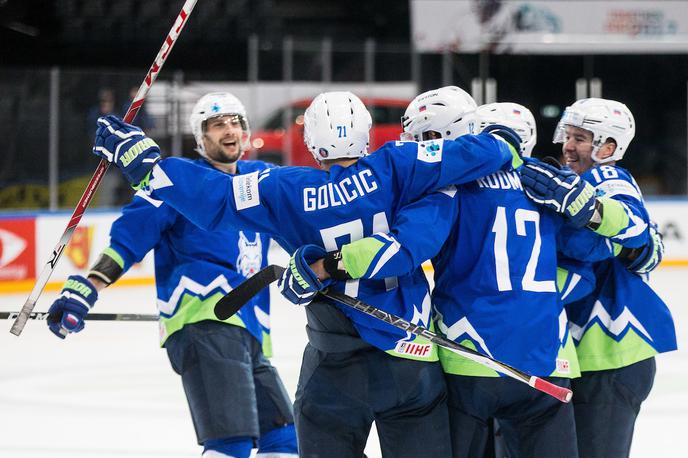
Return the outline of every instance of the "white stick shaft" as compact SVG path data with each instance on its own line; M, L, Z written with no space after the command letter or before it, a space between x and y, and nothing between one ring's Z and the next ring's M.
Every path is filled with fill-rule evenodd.
M96 170L79 201L62 236L53 250L50 260L45 264L28 298L22 307L10 330L12 334L19 336L27 322L36 303L53 272L57 263L77 226L109 166L107 161L101 160ZM170 31L164 40L163 44L124 117L125 122L132 122L142 105L149 90L167 58L198 0L186 0Z

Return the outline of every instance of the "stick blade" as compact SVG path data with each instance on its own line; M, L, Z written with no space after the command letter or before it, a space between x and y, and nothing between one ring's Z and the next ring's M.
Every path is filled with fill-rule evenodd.
M214 311L217 318L221 320L226 320L240 310L242 306L248 302L263 289L281 277L284 268L277 265L270 265L260 271L246 280L219 300L215 306Z
M30 318L31 311L33 310L36 301L29 297L23 306L21 310L17 315L10 329L10 333L16 336L20 336L27 322Z
M29 314L25 313L20 313L16 318L10 330L13 335L18 336L21 334L29 318Z

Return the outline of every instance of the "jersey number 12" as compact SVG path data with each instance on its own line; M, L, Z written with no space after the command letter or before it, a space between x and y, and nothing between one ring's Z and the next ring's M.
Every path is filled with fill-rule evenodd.
M527 235L526 228L526 222L532 222L534 226L534 240L530 257L526 266L521 285L523 291L542 292L556 292L556 286L553 280L540 281L535 279L536 270L541 247L541 238L539 229L540 215L537 211L522 209L517 209L514 214L517 235L523 237ZM507 243L509 232L505 207L499 206L496 215L492 230L495 235L494 250L498 291L512 291Z

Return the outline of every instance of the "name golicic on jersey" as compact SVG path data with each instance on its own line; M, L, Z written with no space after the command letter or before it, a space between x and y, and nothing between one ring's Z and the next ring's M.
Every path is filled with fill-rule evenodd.
M310 212L347 204L352 201L378 189L379 187L370 169L365 169L344 178L337 182L331 182L317 187L308 187L304 188L303 192L304 212Z

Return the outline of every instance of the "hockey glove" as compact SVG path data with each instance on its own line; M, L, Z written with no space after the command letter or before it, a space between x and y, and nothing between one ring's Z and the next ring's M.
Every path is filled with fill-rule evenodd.
M629 271L639 274L647 274L654 270L661 262L664 251L663 236L659 231L656 223L651 221L649 225L649 231L650 239L648 243L642 247L628 250L624 247L618 257L626 266Z
M78 275L71 275L66 281L60 296L51 306L48 312L47 323L50 330L57 336L63 339L70 333L80 332L85 326L84 319L94 304L98 297L97 291L94 285L87 279Z
M135 189L139 189L147 184L147 179L152 168L161 157L159 147L153 140L146 136L140 128L126 123L112 114L98 119L97 128L93 153L120 168L125 178Z
M512 129L507 126L496 124L486 126L481 133L489 133L500 138L508 144L512 155L511 168L516 169L522 166L523 162L521 157L522 145L522 141L519 135Z
M595 213L597 202L594 187L579 177L576 173L565 167L561 169L533 158L524 158L524 166L519 169L522 185L527 196L533 201L562 215L576 227L584 227L589 223Z
M490 133L498 136L512 146L518 151L521 152L521 143L522 141L519 135L512 129L506 126L497 124L491 124L484 128L482 132L485 133Z
M326 251L321 247L314 245L304 245L296 250L291 257L288 265L278 283L278 287L282 295L291 302L297 305L308 305L319 292L331 283L330 279L321 282L310 267L311 264L320 259L325 257Z

